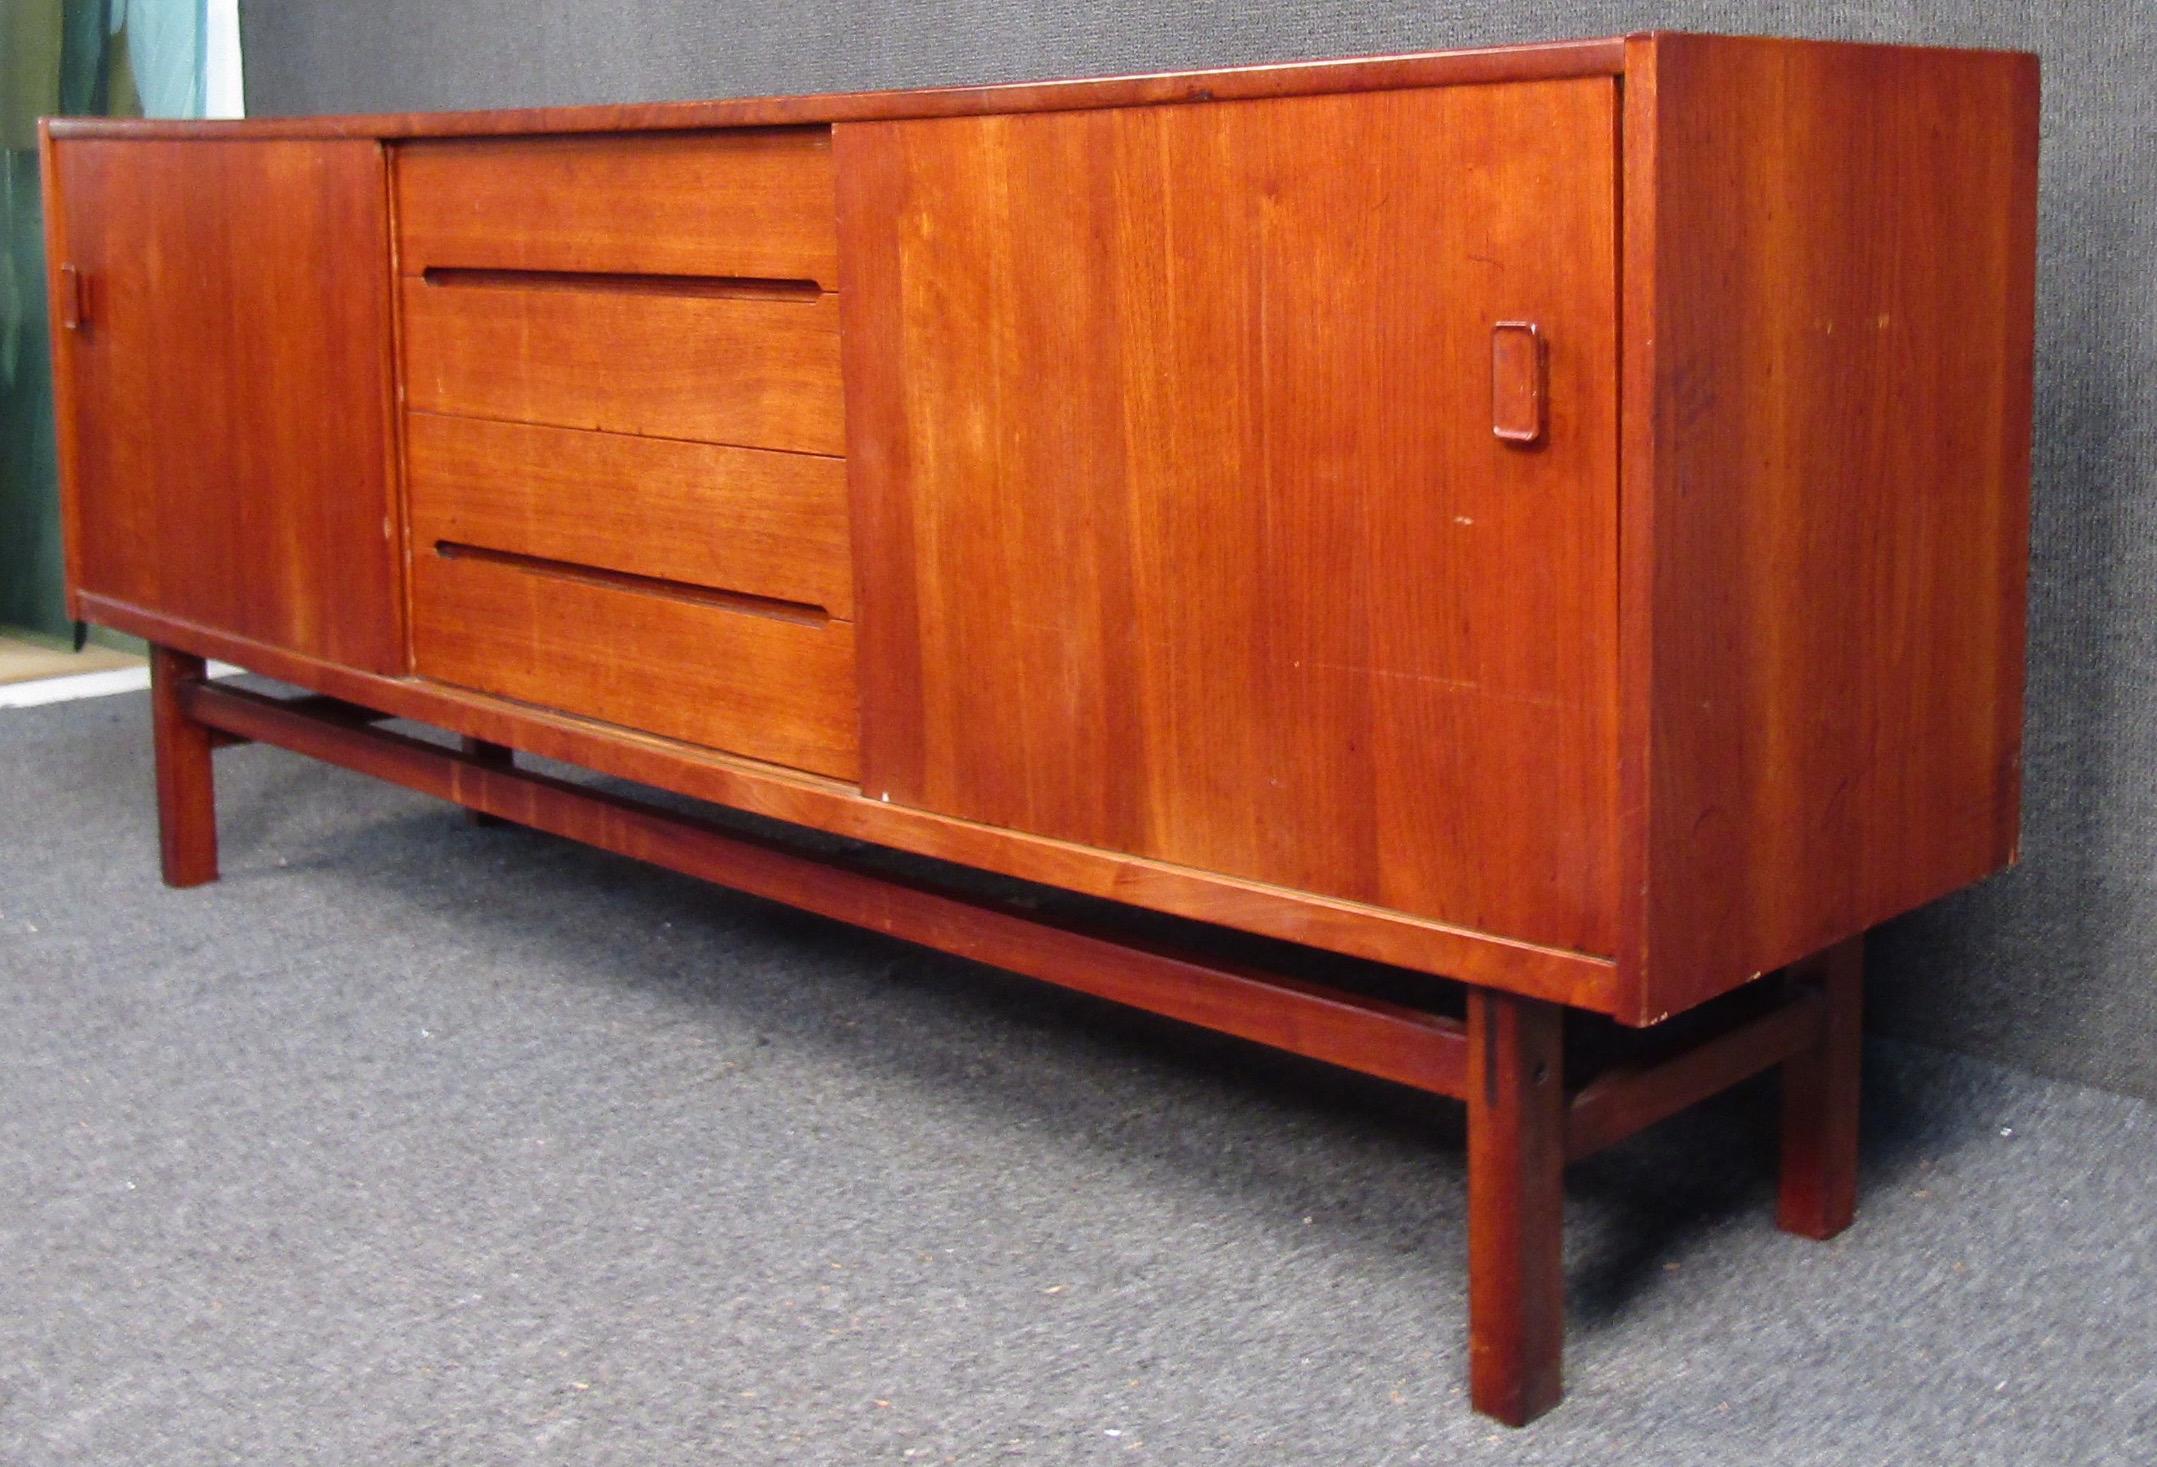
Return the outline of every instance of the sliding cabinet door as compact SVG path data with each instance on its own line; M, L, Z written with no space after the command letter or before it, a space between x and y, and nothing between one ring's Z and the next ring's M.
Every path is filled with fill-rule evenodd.
M1516 938L1598 953L1613 951L1616 565L1615 84L1603 78L1214 104L854 125L837 129L849 439L859 574L864 791L894 802L1416 913Z
M128 624L131 609L373 671L402 671L400 555L389 430L390 309L385 170L379 146L371 141L81 140L52 143L55 354L71 594L88 618Z

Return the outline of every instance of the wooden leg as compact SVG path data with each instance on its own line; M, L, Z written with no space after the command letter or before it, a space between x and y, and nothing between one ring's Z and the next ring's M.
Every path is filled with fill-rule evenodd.
M1820 1039L1783 1064L1779 1227L1817 1240L1832 1237L1850 1224L1855 1214L1859 1141L1863 937L1834 946L1795 968L1789 981L1816 985L1825 1000Z
M514 767L514 754L510 747L465 735L459 739L463 755L491 768L509 769ZM467 807L465 814L466 822L475 827L497 826L506 823L497 817Z
M201 681L207 675L204 659L160 646L150 648L155 769L163 882L171 887L185 888L213 882L218 875L211 729L189 717L180 707L180 690L184 684Z
M1471 1398L1476 1410L1513 1426L1523 1425L1556 1405L1562 1394L1561 1362L1563 1326L1562 1205L1565 1140L1565 1099L1562 1070L1562 1007L1472 987L1468 996L1469 1315Z

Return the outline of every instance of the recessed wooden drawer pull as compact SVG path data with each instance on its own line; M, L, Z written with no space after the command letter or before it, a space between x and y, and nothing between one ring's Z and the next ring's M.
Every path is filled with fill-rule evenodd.
M611 272L448 267L430 266L420 276L428 286L599 291L623 294L654 294L746 299L816 301L823 291L814 280Z
M1494 324L1492 338L1492 398L1493 432L1499 439L1524 445L1538 443L1543 436L1547 377L1547 351L1537 323L1523 321L1505 321Z
M86 281L80 270L71 264L62 264L57 268L59 301L62 327L69 330L82 330L88 323L87 296Z
M562 580L575 581L625 591L662 596L819 627L833 620L827 608L819 605L628 572L448 540L438 540L434 551L444 559L473 559Z

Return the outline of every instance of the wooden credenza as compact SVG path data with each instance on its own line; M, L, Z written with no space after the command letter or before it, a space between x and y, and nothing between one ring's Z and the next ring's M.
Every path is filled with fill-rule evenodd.
M1854 1206L1859 947L1866 928L2003 868L2017 848L2027 519L2038 66L2026 55L1649 34L1621 39L1050 85L540 111L207 123L49 121L44 156L71 596L78 615L152 640L165 877L180 886L215 877L211 750L247 738L338 761L467 805L965 955L1468 1100L1472 1382L1480 1408L1517 1423L1558 1398L1562 1165L1765 1067L1784 1071L1783 1224L1825 1236ZM519 750L817 829L1413 971L1430 1003L1408 1006L1064 924L517 768ZM1643 1029L1643 1053L1593 1074L1564 1073L1560 1020L1569 1011ZM279 699L204 681L209 656L309 690ZM461 753L373 726L394 715L462 735ZM1684 1046L1658 1046L1655 1024L1705 1005Z

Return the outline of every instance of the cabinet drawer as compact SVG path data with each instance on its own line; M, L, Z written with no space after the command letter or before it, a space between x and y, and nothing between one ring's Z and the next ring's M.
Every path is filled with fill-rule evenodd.
M842 453L844 430L836 296L804 288L800 295L671 281L631 288L587 285L563 279L480 273L439 281L407 276L402 285L407 405L418 410L822 454Z
M553 137L413 142L396 148L396 170L401 270L408 275L442 267L798 280L836 289L836 230L830 130L819 127L600 137Z
M720 598L664 594L575 567L538 565L479 551L445 554L431 547L414 547L411 590L414 669L421 676L846 780L858 776L853 627L842 620L743 609Z
M407 425L407 482L414 545L425 553L441 543L478 546L789 602L849 619L853 601L844 461L835 458L414 413Z

